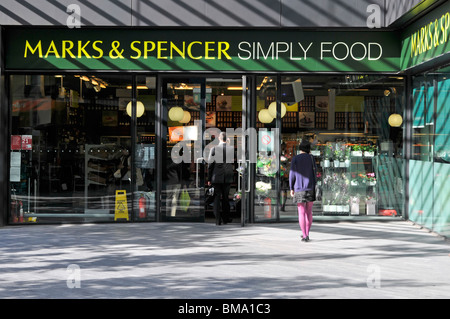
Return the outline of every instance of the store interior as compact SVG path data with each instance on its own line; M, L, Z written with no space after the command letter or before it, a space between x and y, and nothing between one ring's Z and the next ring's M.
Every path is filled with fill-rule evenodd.
M11 125L11 222L96 221L117 220L117 190L126 190L126 210L129 221L155 221L158 176L156 168L156 76L136 75L136 116L134 120L131 108L133 76L129 75L65 75L10 75ZM312 142L312 153L319 168L318 179L323 189L323 200L314 204L314 214L322 216L401 216L403 207L403 144L404 78L396 76L364 75L309 75L281 76L281 127L277 127L276 111L272 104L277 98L277 76L255 76L255 104L251 112L258 131L279 129L280 137L276 148L263 150L258 146L252 206L255 221L296 220L296 209L287 193L286 180L291 159L297 154L300 141L305 138ZM207 170L191 160L178 174L179 184L166 175L173 146L187 138L176 136L177 129L195 126L195 121L204 120L204 128L237 128L242 126L242 77L206 77L205 118L201 120L198 86L175 80L168 82L162 114L162 126L166 136L162 138L162 157L161 214L169 220L213 219L211 199L206 192ZM241 216L240 164L236 162L235 178L230 193L230 201L235 219ZM176 120L171 119L170 110L176 107L190 114ZM134 173L136 183L130 183L130 173ZM240 147L236 138L233 145Z

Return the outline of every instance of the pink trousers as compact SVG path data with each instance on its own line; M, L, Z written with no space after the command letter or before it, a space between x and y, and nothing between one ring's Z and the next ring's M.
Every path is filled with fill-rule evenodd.
M303 238L305 238L310 235L309 234L313 219L312 212L313 202L307 202L303 203L297 203L298 207L299 223L303 236Z

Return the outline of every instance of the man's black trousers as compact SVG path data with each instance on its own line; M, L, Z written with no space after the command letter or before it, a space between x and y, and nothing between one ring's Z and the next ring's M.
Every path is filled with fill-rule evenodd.
M228 223L230 219L230 208L229 199L230 183L213 183L214 191L214 212L216 219L216 225L220 225L222 220L224 223ZM222 204L221 206L220 208L220 204Z

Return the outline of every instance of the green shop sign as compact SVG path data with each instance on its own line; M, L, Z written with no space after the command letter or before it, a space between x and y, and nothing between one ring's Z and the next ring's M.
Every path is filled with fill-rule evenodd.
M297 72L301 71L326 72L340 71L347 72L399 72L400 48L398 39L394 33L382 31L307 31L285 30L194 30L104 29L21 28L6 30L6 69L22 70L137 70L160 71L272 71Z
M450 51L450 2L447 2L419 20L405 30L402 37L401 69L404 70L438 57Z

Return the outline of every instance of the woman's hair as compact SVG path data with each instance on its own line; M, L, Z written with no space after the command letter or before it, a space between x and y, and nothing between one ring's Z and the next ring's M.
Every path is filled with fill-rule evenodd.
M302 141L299 146L299 149L302 151L306 153L310 153L311 147L311 146L310 142L306 140L302 140Z

